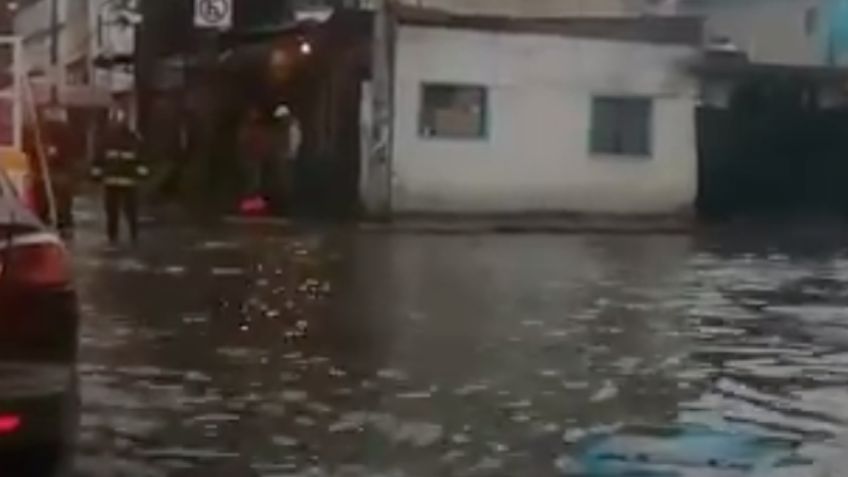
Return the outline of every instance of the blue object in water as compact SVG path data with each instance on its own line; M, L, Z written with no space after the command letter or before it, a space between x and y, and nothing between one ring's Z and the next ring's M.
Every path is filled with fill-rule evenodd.
M562 458L556 463L565 474L589 477L672 477L685 476L697 470L710 470L710 475L769 475L768 471L781 467L811 464L796 453L798 443L790 440L718 431L705 426L650 427L632 426L607 433L588 436L576 444L570 458Z

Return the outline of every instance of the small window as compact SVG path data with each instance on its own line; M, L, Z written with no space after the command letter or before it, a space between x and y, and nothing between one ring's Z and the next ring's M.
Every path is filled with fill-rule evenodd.
M594 97L592 105L592 119L590 145L592 154L648 157L652 152L652 123L653 109L652 100L648 98L628 97Z
M818 8L814 7L810 7L806 9L804 16L804 26L805 32L807 36L812 36L816 34L818 30L819 16L818 12Z
M485 87L479 86L440 84L425 84L422 88L422 92L419 125L419 132L423 137L434 138L466 138L470 139L483 138L486 133L486 112L487 92Z

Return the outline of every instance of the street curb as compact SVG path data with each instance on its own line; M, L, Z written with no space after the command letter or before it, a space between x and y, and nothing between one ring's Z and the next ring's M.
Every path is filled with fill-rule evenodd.
M671 235L679 235L693 233L697 227L694 221L682 218L595 218L557 219L482 219L470 217L464 218L459 217L416 219L396 219L385 221L354 221L348 222L335 220L319 221L300 221L293 219L278 217L246 217L234 215L227 215L220 218L220 223L229 226L253 226L290 229L309 224L325 224L340 227L349 227L363 232L380 233L451 235L474 234L573 234L648 235L652 234Z
M295 225L295 221L289 218L277 217L247 217L232 215L226 215L221 218L221 223L228 225L252 225L271 226L283 228L290 228Z
M384 233L431 234L457 235L468 234L570 234L648 235L652 234L671 235L679 235L692 233L696 228L691 224L589 224L567 223L523 224L495 223L484 224L472 223L388 223L364 222L357 225L358 229L365 232Z

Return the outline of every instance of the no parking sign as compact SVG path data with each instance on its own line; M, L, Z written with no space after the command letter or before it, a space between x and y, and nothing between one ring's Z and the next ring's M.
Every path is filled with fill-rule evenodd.
M195 0L194 5L194 23L196 27L201 28L228 29L232 27L233 19L233 0Z

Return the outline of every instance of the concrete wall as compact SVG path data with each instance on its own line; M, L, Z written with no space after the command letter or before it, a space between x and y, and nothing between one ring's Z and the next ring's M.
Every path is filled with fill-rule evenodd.
M618 16L645 13L673 13L678 0L402 0L403 4L452 11L458 13L499 15L529 17L584 16Z
M826 61L826 37L829 28L826 16L826 0L716 0L690 2L685 4L685 12L703 15L705 19L705 31L708 37L723 36L728 37L739 47L748 53L752 61L780 64L805 65L824 65ZM809 10L816 18L816 28L812 31L807 31L806 16Z
M21 4L13 22L15 34L21 37L23 42L25 59L30 69L36 68L49 74L50 58L50 34L51 2L47 0L37 0ZM67 17L67 0L59 0L58 7L60 30L61 37ZM60 48L60 55L63 50Z
M135 48L135 27L127 23L118 21L127 15L120 9L115 8L113 0L87 0L91 2L89 9L89 21L93 32L98 30L98 22L100 26L100 34L91 35L91 52L92 58L102 55L108 57L113 57L119 55L132 55ZM134 87L134 75L130 72L120 68L109 69L97 68L95 72L95 85L99 88L110 93L128 92Z
M95 105L101 106L107 102L110 92L128 91L133 87L132 75L121 71L96 70L93 65L94 58L101 54L128 54L134 50L134 28L116 23L117 10L111 6L116 2L109 0L59 0L59 70L56 74L62 100L69 104L86 106ZM44 76L36 77L34 84L36 95L40 100L45 100L51 72L50 0L35 0L21 6L14 20L15 33L23 38L25 62L29 71L37 70L43 72Z
M396 212L426 211L431 212L489 213L529 211L572 211L602 213L672 213L692 206L696 192L696 162L694 116L696 84L677 69L677 63L695 53L691 48L525 34L499 34L476 31L400 26L397 41L394 121L392 210ZM653 155L649 158L596 157L589 153L591 95L646 95L654 98ZM484 140L450 140L419 137L418 122L422 82L449 82L478 84L488 86L488 137Z
M515 16L592 15L623 15L626 11L628 2L624 0L408 0L403 2L412 5L445 10L461 13L485 14Z

